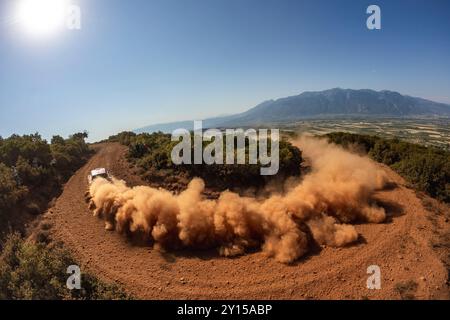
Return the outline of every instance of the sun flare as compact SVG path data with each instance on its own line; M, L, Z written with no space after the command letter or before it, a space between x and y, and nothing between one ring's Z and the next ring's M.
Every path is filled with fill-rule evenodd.
M17 6L17 20L20 25L26 32L36 36L48 36L56 33L63 27L66 11L66 0L19 0Z

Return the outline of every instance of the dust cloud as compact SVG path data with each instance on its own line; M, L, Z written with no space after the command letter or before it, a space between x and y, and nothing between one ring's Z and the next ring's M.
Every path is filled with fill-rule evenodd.
M199 177L192 180L186 190L176 195L166 190L142 186L130 188L122 181L113 178L112 182L99 178L95 180L90 187L90 208L94 210L94 215L103 218L106 223L106 228L131 236L137 236L159 247L167 249L203 249L216 247L222 256L233 256L243 254L249 249L260 248L270 256L283 263L291 263L306 253L313 242L320 245L335 246L344 246L356 241L359 235L351 223L358 221L373 223L381 223L385 218L384 209L376 205L372 198L374 192L384 186L386 179L385 173L367 158L346 151L324 140L310 137L303 137L291 142L301 149L305 158L309 161L312 170L294 182L290 181L286 192L282 194L273 194L265 198L246 197L229 191L222 192L217 200L205 199L202 194L205 187L204 183Z

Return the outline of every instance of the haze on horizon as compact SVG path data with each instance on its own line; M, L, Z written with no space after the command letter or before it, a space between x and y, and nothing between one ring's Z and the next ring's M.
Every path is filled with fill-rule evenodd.
M169 0L137 0L131 4L117 0L72 0L82 9L82 29L78 31L63 31L52 37L29 39L12 21L12 0L4 0L0 5L0 135L5 137L15 133L21 134L38 132L48 139L54 134L67 135L77 131L89 130L93 142L123 130L129 130L155 123L201 118L244 111L265 100L295 95L305 91L317 91L337 87L359 89L390 90L439 102L450 103L450 50L448 14L450 3L444 0L416 0L376 1L382 12L382 30L369 31L366 27L366 8L371 3L362 0L324 1L284 1L194 0L181 1Z

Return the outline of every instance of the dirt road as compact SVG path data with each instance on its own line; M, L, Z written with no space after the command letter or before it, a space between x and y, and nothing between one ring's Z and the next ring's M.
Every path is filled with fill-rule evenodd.
M281 264L259 252L231 259L218 256L216 252L172 252L164 253L150 247L132 245L122 236L114 232L105 231L103 222L92 215L84 201L88 172L95 167L109 167L113 174L131 185L146 184L132 173L124 157L125 149L117 143L99 144L97 154L68 181L61 196L45 217L53 223L53 237L64 242L82 264L82 270L89 270L105 280L117 282L137 298L160 299L363 299L399 299L400 295L396 287L400 283L412 280L418 285L413 295L418 299L448 298L446 269L431 246L435 228L427 217L430 213L426 211L413 190L406 188L403 180L390 170L385 168L391 180L396 182L397 186L378 193L376 197L386 203L391 220L383 224L363 224L355 226L362 237L358 244L343 248L323 248L309 254L292 265ZM381 270L381 290L370 290L366 288L367 267L371 265L378 265ZM436 221L439 225L443 223L438 216Z

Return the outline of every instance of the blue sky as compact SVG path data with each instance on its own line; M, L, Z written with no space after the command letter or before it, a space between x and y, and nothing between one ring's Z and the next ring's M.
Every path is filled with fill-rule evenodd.
M335 87L385 89L450 103L450 0L391 0L387 1L341 0L315 1L258 0L74 0L82 9L82 29L78 31L65 31L53 37L30 39L11 21L11 0L0 0L0 136L38 132L47 138L54 134L67 135L76 131L89 130L92 140L104 138L119 131L132 129L155 123L200 118L243 111L265 100L297 94L307 90L321 90ZM380 5L382 17L382 30L370 31L366 28L366 8L371 4Z

